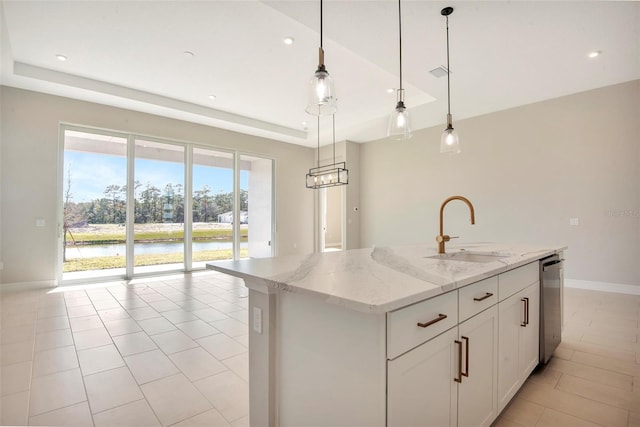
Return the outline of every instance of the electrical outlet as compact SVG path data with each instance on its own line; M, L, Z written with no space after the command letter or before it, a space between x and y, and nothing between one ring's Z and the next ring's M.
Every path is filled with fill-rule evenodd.
M580 223L579 218L570 218L569 224L572 226L579 226Z
M253 331L259 334L262 334L262 309L258 307L253 307Z

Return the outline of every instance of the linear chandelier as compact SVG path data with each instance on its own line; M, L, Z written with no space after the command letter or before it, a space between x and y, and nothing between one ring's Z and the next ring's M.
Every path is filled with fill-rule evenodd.
M333 145L333 163L322 166L320 164L320 118L318 115L318 134L317 157L317 167L309 169L309 172L306 176L306 188L316 189L344 185L348 185L349 172L346 168L346 162L340 162L336 163L335 144L335 115L332 115Z

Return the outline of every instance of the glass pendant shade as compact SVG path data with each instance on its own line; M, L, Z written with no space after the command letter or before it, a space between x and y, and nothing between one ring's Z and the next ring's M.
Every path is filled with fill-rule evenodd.
M457 154L461 152L458 134L450 124L444 131L441 138L440 151L442 153L450 153Z
M315 116L332 115L337 111L337 102L333 80L322 64L311 78L309 83L308 102L305 111L310 114Z
M404 103L403 89L398 89L398 100L395 108L390 117L387 135L393 139L400 140L412 138L411 119L409 112Z

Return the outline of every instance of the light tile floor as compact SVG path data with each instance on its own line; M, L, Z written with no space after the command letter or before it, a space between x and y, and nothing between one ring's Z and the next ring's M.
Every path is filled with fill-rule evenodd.
M248 426L248 322L246 290L240 280L214 272L206 271L193 274L134 280L130 282L21 292L1 293L1 400L0 425L125 426ZM640 426L640 296L565 289L565 329L562 343L546 368L536 370L496 422L495 427Z
M565 292L565 325L562 342L545 368L534 371L520 391L495 423L493 427L560 427L587 426L640 427L640 296L582 290L567 288Z
M0 425L112 426L248 426L248 329L247 292L242 281L216 272L205 271L193 273L87 286L68 286L55 289L1 293L1 400Z

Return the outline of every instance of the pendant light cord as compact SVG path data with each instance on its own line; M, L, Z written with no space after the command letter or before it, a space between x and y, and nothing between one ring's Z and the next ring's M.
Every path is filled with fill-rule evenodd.
M335 148L335 114L332 115L333 125L333 162L334 166L336 162L335 157L336 159Z
M449 33L448 18L448 14L446 17L446 32L447 54L447 67L448 99L448 115L452 114L451 113L450 104L451 95L450 97L450 75L449 54Z
M401 0L398 0L398 7L399 29L399 64L400 68L399 72L400 80L400 88L401 92L403 88L402 83L403 78L402 77L402 34L401 13Z
M320 0L320 47L322 50L323 46L323 2L324 1Z

